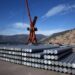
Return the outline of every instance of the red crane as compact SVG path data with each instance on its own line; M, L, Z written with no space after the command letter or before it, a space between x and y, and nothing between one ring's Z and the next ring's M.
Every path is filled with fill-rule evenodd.
M28 15L30 22L30 27L27 28L27 29L30 33L29 32L28 43L36 44L37 42L35 31L37 31L37 28L35 28L36 20L37 20L37 16L36 15L32 21L32 19L30 13L29 5L28 4L28 0L24 0L26 1L26 6Z

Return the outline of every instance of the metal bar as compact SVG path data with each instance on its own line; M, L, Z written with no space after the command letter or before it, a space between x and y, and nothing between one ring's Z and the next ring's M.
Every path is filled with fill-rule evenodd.
M55 67L55 71L59 72L57 71L59 71L58 67Z
M72 69L70 68L68 68L68 73L71 74L72 74Z
M58 71L60 72L63 72L63 68L61 67L60 66Z
M68 73L68 69L67 68L63 68L63 72L66 73Z

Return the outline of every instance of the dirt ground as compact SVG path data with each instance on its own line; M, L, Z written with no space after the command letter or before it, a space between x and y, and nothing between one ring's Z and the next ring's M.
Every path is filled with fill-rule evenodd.
M0 60L0 75L70 75L68 74L60 73L52 71L40 69L29 67L22 65L12 63L3 61Z

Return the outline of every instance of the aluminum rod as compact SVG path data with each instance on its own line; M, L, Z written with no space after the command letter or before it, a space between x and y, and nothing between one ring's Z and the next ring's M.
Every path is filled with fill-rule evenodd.
M72 74L72 69L70 68L68 68L68 73L71 74Z

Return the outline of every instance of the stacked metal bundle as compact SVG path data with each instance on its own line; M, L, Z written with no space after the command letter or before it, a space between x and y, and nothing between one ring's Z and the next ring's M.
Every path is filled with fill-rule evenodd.
M0 46L0 59L2 60L9 61L14 63L21 64L33 67L45 69L52 70L60 72L75 74L75 53L72 53L72 48L67 46L62 46L58 47L60 46L48 45L37 45L39 46L30 45L26 46L22 45L17 45L19 46L9 46L11 47L7 46Z
M22 59L21 52L22 50L19 48L13 47L3 46L1 47L0 48L0 59L2 60L9 61L14 63L21 64L21 57Z
M72 51L72 47L64 47L60 46L59 48L50 49L44 50L45 55L44 53L44 59L47 59L58 60L63 57L65 57L65 55L67 55L71 53Z
M27 65L29 62L32 67L34 65L35 68L36 65L35 64L44 64L44 60L43 57L44 55L43 50L46 49L58 48L58 46L48 45L40 45L36 46L32 45L31 47L31 45L26 48L22 48L22 64ZM31 63L32 63L32 64L31 65Z
M0 59L2 60L9 61L14 63L23 64L25 62L35 62L33 63L37 62L37 64L40 60L41 59L43 58L43 54L42 53L44 49L57 48L58 46L53 45L55 46L51 45L41 45L41 44L37 46L35 45L18 45L14 46L10 45L11 46L6 45L8 46L1 45L0 48ZM35 60L35 58L36 58L36 59ZM41 60L41 62L42 62L42 61Z

